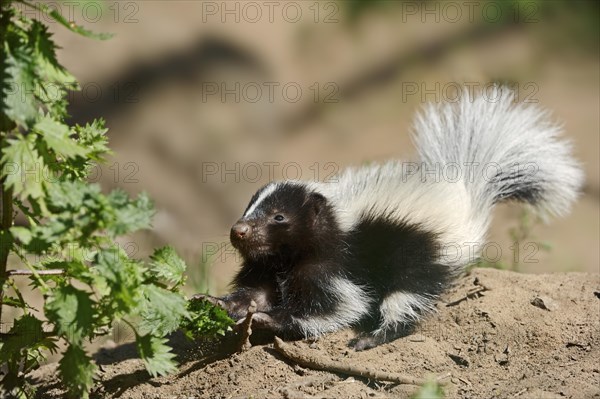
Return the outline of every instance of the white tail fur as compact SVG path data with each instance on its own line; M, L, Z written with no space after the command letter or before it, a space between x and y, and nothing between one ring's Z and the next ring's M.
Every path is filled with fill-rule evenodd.
M548 113L536 106L516 103L513 90L495 86L487 96L481 95L474 98L465 93L458 104L429 105L417 118L414 126L416 146L422 161L428 165L452 163L471 174L465 182L477 208L487 211L494 203L507 199L521 200L533 205L544 214L562 215L566 213L576 198L583 181L583 173L572 157L570 143L559 138L562 128L550 121Z

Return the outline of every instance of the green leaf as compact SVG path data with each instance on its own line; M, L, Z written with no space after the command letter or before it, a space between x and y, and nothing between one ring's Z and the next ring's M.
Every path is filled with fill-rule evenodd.
M85 336L90 336L92 331L93 315L94 310L92 301L89 294L72 286L61 286L52 290L50 298L46 301L45 309L48 319L55 325L57 333L65 337L68 342L80 345Z
M68 226L56 219L51 219L45 224L36 226L31 228L31 239L27 242L22 242L22 247L32 254L42 254L46 251L50 250L53 245L58 245L68 232ZM23 234L23 238L27 235Z
M126 193L121 190L115 190L109 194L107 198L114 210L114 218L106 229L114 236L118 236L126 234L133 231L150 227L154 212L152 203L149 198L145 193L140 194L136 200L130 201Z
M10 232L14 238L18 239L20 242L26 245L27 244L31 241L32 237L32 233L31 232L28 228L19 226L14 226L10 228Z
M48 201L49 209L56 214L67 211L81 211L82 204L89 205L90 201L94 203L94 209L98 208L97 202L102 195L100 188L97 184L88 184L82 181L61 181L53 184L48 187Z
M40 134L50 149L54 150L58 154L65 158L85 157L87 153L87 149L80 145L75 140L70 137L71 133L70 128L66 125L60 122L54 120L48 116L44 116L35 124L34 129L36 132Z
M43 329L42 321L29 314L26 314L15 320L13 326L0 342L0 364L7 364L10 373L17 374L19 370L19 364L23 358L26 361L24 373L38 366L40 362L43 358L41 350L48 350L54 353L57 348L53 338L47 336Z
M12 193L16 211L20 210L27 219L27 225L12 226L0 232L0 244L11 251L39 255L30 267L39 271L50 268L63 270L60 275L31 277L31 288L44 295L46 323L28 314L17 319L11 330L0 342L0 361L3 370L0 384L4 393L33 396L25 387L27 373L39 365L45 351L55 352L58 338L64 339L68 345L59 363L59 372L70 397L88 397L94 382L95 365L82 346L98 334L103 334L115 319L139 321L138 329L148 334L141 336L136 329L138 350L152 376L176 371L174 357L162 336L178 328L184 318L190 317L185 299L178 290L184 281L185 264L171 248L155 251L149 268L130 258L114 242L115 236L149 227L153 213L151 201L144 193L134 200L121 190L105 196L98 185L89 184L86 179L93 162L100 161L109 153L104 122L100 120L84 126L71 127L65 123L68 91L78 88L76 80L58 61L56 54L57 47L41 16L49 16L68 28L85 36L103 39L111 35L93 33L67 20L45 1L15 0L2 3L2 49L0 119L2 150L0 157L2 183ZM17 294L4 295L4 306L19 307L18 312L39 311L29 307L10 278L3 282L3 288L11 286ZM17 6L24 4L40 11L35 21ZM43 331L49 324L53 331Z
M24 1L23 3L37 9L53 18L54 20L62 25L71 31L79 34L85 37L102 40L110 39L114 34L106 33L95 33L84 28L78 25L74 22L69 21L60 14L58 10L54 9L43 3L37 2L34 4Z
M1 161L3 165L2 172L2 176L6 178L6 186L12 187L16 196L25 199L29 196L35 199L43 197L43 174L44 164L33 143L33 136L24 137L20 135L15 139L8 140L9 145L4 148Z
M25 304L22 303L19 299L14 297L4 296L2 302L2 306L8 306L18 308L23 308L24 306L25 305L25 309L28 306Z
M44 338L44 334L42 321L29 314L25 314L14 322L13 326L0 342L0 363L8 362L11 358L13 356L22 350L34 345Z
M36 95L38 98L56 118L62 118L67 116L67 98L68 90L78 90L79 86L75 78L58 63L55 53L56 46L51 39L51 35L46 27L39 22L34 20L31 24L28 34L28 45L33 51L34 62L37 78L36 89L37 87Z
M61 89L67 89L74 90L78 88L78 84L75 77L66 70L58 61L56 57L56 44L51 40L52 34L48 32L48 28L39 22L34 20L29 31L29 37L30 45L34 50L35 61L34 65L36 66L38 75L45 81L59 85Z
M225 310L203 299L193 299L188 302L188 310L191 316L190 320L184 320L181 326L189 337L213 337L217 335L224 335L229 328L236 323L230 318Z
M90 269L90 267L81 260L80 248L75 245L69 245L68 248L65 248L64 253L59 257L54 258L50 257L41 262L40 266L40 270L54 269L55 270L63 270L64 275L74 278L83 283L93 286L94 293L98 293L99 287L96 285L102 283L95 278L96 276ZM62 257L69 259L64 261L59 259Z
M71 396L85 399L89 398L89 392L94 384L93 380L97 367L93 361L81 347L71 344L64 353L62 358L59 362L59 370L63 383L66 385Z
M118 248L100 250L96 256L96 265L93 269L106 283L110 293L106 298L113 308L114 316L128 312L136 307L141 297L140 286L142 282L142 274L140 266L133 261L128 259L125 253Z
M89 149L88 157L95 160L100 161L102 160L104 155L110 154L111 150L107 147L108 141L106 134L108 130L105 126L105 123L103 119L98 119L89 124L89 123L84 126L75 125L75 129L81 144L82 145Z
M151 335L143 335L145 336L136 335L136 343L138 351L144 363L147 370L152 376L165 375L175 372L177 369L177 363L174 361L175 355L170 352L170 348L166 344L167 340L163 338L158 338Z
M164 336L178 328L183 318L190 318L186 309L187 303L182 294L167 290L154 285L143 285L142 290L144 300L139 303L139 311L142 318L139 327L141 335L148 333L158 336Z
M151 270L160 278L162 278L177 285L183 283L184 279L184 273L186 269L186 263L180 258L172 247L167 246L162 248L155 250L154 254L150 257L151 261L150 266Z
M36 78L33 59L31 52L26 46L22 38L15 34L9 34L7 41L3 45L3 53L2 57L5 58L3 65L5 69L2 73L3 80L2 85L2 94L3 106L1 112L20 126L27 128L33 124L38 116L37 101L34 94L36 89Z

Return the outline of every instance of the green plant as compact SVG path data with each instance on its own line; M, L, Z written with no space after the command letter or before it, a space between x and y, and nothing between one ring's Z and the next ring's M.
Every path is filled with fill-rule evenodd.
M415 394L411 396L411 399L444 399L444 393L442 387L439 383L434 380L430 380L423 384L420 388Z
M2 311L5 307L16 308L16 316L8 333L3 331L0 346L0 362L6 371L1 381L0 395L31 397L35 390L27 385L26 374L40 365L46 353L58 351L59 343L66 345L59 362L59 373L70 397L87 398L94 381L96 366L84 347L85 343L108 333L114 321L121 321L133 329L139 354L151 376L174 372L176 364L164 337L203 309L195 307L190 314L186 300L180 290L185 281L185 264L170 247L159 249L145 262L131 258L116 242L117 238L150 226L153 210L151 200L143 194L132 200L120 189L104 195L99 187L85 180L96 162L101 162L109 152L103 120L96 120L84 126L69 126L66 122L67 92L79 88L76 80L56 59L54 43L45 25L27 16L20 8L30 7L50 17L70 30L87 37L105 39L111 35L93 33L69 21L43 3L17 0L3 0L0 4L0 42L2 46L0 137L0 212L0 322L4 322ZM30 280L30 285L44 296L43 309L33 309L19 289L18 278ZM28 221L18 226L13 225L18 212ZM206 323L196 325L196 334L201 334ZM216 324L228 325L222 314ZM218 327L210 326L211 333Z
M516 227L509 229L509 234L513 243L510 248L512 252L511 270L516 271L520 271L522 263L537 261L534 257L539 250L547 251L551 251L551 245L547 243L537 240L533 234L533 229L539 222L539 218L534 217L525 207L519 217L519 221Z
M523 263L532 262L538 262L535 257L539 250L547 251L551 251L551 245L536 239L533 234L533 229L539 221L527 208L523 208L519 216L518 221L516 226L509 229L508 233L512 243L509 248L511 251L511 259L510 264L503 260L495 261L491 261L481 257L472 267L483 267L494 268L504 270L520 271Z
M211 287L211 280L209 271L211 266L213 263L213 259L212 255L202 253L200 261L196 269L198 273L189 275L188 285L192 288L194 292L198 293L209 294Z
M187 308L190 313L190 318L182 323L182 329L188 338L193 339L200 337L208 337L223 336L235 324L224 309L214 305L207 301L202 299L193 299L188 302Z

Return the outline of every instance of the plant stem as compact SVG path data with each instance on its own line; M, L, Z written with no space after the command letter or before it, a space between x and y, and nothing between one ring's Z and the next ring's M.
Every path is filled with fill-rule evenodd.
M12 246L12 237L9 230L12 226L13 220L13 207L12 188L7 188L3 178L0 182L0 191L1 203L0 208L1 212L0 223L0 323L2 322L3 292L5 282L8 277L7 268L8 255ZM0 138L2 141L0 144L0 149L3 147L4 139Z
M36 274L39 275L61 275L65 274L65 270L61 269L57 269L39 270L35 272L34 272L30 270L14 269L16 270L10 270L6 272L7 277L8 276L31 276Z
M2 325L2 316L4 289L5 282L8 279L7 268L8 255L12 246L12 237L9 230L11 228L13 221L13 200L12 196L13 192L12 188L7 188L5 185L5 179L3 176L0 180L0 197L1 201L0 206L0 328ZM0 130L0 157L2 154L2 150L6 144L7 133ZM4 170L4 165L0 163L0 171Z
M13 13L11 6L11 1L6 1L4 0L0 2L0 45L4 54L6 42L6 34L8 27L10 24ZM4 112L6 104L2 100L2 108L0 112L0 133L6 138L6 133L14 129L15 125L14 121L9 118ZM3 94L9 81L7 73L6 55L5 56L0 57L0 84Z
M12 226L13 220L13 189L5 187L5 178L0 178L0 196L1 200L0 207L0 327L2 322L2 312L3 304L4 286L8 276L6 272L8 257L12 244L12 237L9 230ZM0 5L0 45L4 49L6 41L6 32L10 23L12 13L10 1L3 1ZM14 122L7 117L2 109L0 116L0 158L2 155L2 151L6 144L6 140L10 132L15 126ZM6 68L5 57L2 57L0 68L0 85L4 86L6 79L5 74ZM4 165L0 164L0 171L4 171ZM4 87L2 87L2 92L4 92Z

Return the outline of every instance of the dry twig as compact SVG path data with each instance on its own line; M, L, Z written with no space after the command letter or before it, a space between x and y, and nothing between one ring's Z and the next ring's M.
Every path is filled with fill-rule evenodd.
M521 390L520 391L513 395L513 397L516 397L521 395L527 391L528 389L529 388L525 388Z
M241 341L238 351L245 351L251 348L250 337L252 334L252 318L257 309L257 304L252 300L249 307L248 306L248 311L245 318L241 323L239 327L242 334Z
M323 359L308 353L304 353L298 348L285 342L279 338L275 336L274 348L281 354L287 358L305 367L313 369L366 378L381 381L388 381L400 384L420 385L424 384L427 380L398 373L389 373L376 370L368 367L350 366L341 365L336 362L327 359Z
M489 290L487 287L483 286L478 286L470 291L464 296L463 297L451 302L446 304L447 307L455 306L469 299L478 298L482 295L480 294Z

